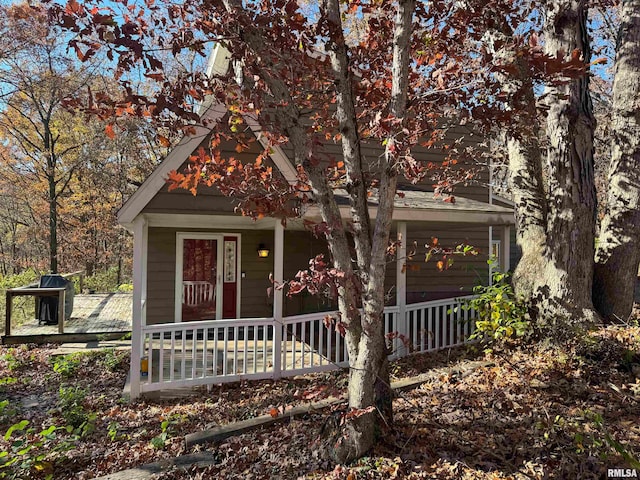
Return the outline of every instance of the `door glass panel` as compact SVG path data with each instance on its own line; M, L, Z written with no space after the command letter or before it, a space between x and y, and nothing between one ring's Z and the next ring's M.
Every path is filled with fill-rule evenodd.
M216 318L216 287L217 265L217 239L184 239L183 250L182 295L182 321L190 321Z

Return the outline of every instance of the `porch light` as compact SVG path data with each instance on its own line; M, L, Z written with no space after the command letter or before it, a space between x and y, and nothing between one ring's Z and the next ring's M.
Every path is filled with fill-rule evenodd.
M259 258L266 258L269 256L270 250L262 243L260 244L259 245L257 251Z

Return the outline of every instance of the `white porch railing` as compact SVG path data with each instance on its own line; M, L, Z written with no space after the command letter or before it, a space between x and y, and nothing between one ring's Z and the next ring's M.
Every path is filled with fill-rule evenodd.
M325 316L336 312L323 312L284 318L281 323L270 318L199 321L143 326L141 356L147 359L148 370L140 380L140 392L144 392L252 379L274 378L328 370L348 366L348 359L344 337L334 329L327 329L323 324ZM402 322L399 307L387 307L384 312L385 331L389 334L390 358L395 359L409 354L451 347L464 343L473 329L474 312L458 308L468 297L406 305ZM141 360L132 353L132 365L141 365ZM140 393L131 391L133 398Z

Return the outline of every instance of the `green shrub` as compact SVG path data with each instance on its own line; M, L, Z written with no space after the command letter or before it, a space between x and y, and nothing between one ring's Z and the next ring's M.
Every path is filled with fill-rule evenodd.
M70 450L73 446L73 442L68 439L59 437L57 432L65 430L53 425L39 432L29 425L29 420L22 420L10 427L4 435L4 440L11 442L10 450L6 451L0 451L0 478L17 479L31 478L34 473L47 479L53 479L53 464L49 459L54 457L56 453ZM70 427L65 431L70 432Z
M59 391L58 408L63 418L68 426L72 427L74 432L81 436L91 433L95 430L95 423L97 416L95 413L87 411L84 406L84 401L88 393L88 391L80 387L67 386L61 385Z
M5 293L7 289L30 285L37 282L41 274L33 269L29 269L17 274L0 275L0 314L1 318L5 319L6 303L6 298ZM33 297L29 296L19 296L13 298L12 309L12 326L16 327L21 325L27 321L35 319L35 302ZM0 329L4 330L4 321Z
M91 276L85 277L84 282L84 290L94 291L98 293L129 292L132 291L132 285L125 283L118 285L118 271L117 266L113 266L108 269L109 270L96 272Z
M30 284L37 283L41 275L41 273L32 269L29 269L22 272L15 274L4 275L0 275L0 288L4 290L9 288L13 288L30 285Z
M522 302L516 298L509 280L509 275L501 272L494 272L492 276L493 280L492 284L487 286L481 285L474 287L475 298L467 301L461 308L465 310L474 310L477 315L475 322L475 329L470 338L482 340L487 343L500 344L508 340L526 336L532 331L531 324L526 318L526 308Z
M66 355L60 356L55 356L50 359L54 371L63 377L68 378L76 374L79 368L81 362L82 356L81 354L70 354Z
M126 352L113 349L110 349L105 351L102 357L101 362L104 367L109 371L113 372L120 369L126 364L128 365Z

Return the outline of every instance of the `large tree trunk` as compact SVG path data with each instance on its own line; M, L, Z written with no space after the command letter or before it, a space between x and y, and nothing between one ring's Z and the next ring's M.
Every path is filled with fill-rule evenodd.
M640 257L640 126L638 115L640 108L640 17L640 0L625 0L622 5L615 68L615 75L613 88L612 153L609 175L609 186L607 204L597 249L593 291L593 302L600 314L608 320L626 320L631 313Z
M542 300L542 319L550 325L563 320L593 319L593 309L591 300L595 223L595 192L593 158L593 134L595 123L589 91L589 76L586 74L563 84L550 86L546 90L546 102L549 107L547 118L547 163L549 178L548 186L547 235L544 255L548 260L538 291ZM544 33L546 54L555 55L561 51L567 59L577 50L585 62L591 61L587 25L587 0L548 0Z
M543 183L541 150L539 143L538 113L533 83L527 57L518 53L519 46L513 28L506 18L497 16L489 24L485 37L488 47L496 64L510 67L509 74L497 68L494 74L500 83L504 94L508 95L511 110L516 112L517 122L504 126L501 137L506 147L508 159L508 181L515 205L514 210L516 222L516 241L521 250L522 255L513 274L512 281L519 295L528 299L532 298L537 285L536 279L540 277L546 263L543 254L546 237L547 207Z
M589 76L585 75L559 84L549 85L545 92L545 102L548 107L546 129L548 143L546 168L548 177L547 206L541 210L538 204L540 188L537 171L527 174L525 170L534 159L537 152L526 145L509 144L511 167L511 183L524 189L534 188L537 193L530 198L523 195L516 210L531 220L519 234L525 262L516 271L516 287L530 302L534 314L540 324L547 327L564 326L594 319L591 292L592 287L595 219L595 192L593 168L593 132L595 124L589 92ZM550 0L546 3L544 35L546 53L552 56L559 54L568 60L576 50L587 63L590 58L589 38L586 26L587 2L583 0ZM545 217L545 231L542 238L535 238L540 229L539 219L541 212ZM534 216L523 211L529 203L534 206Z

